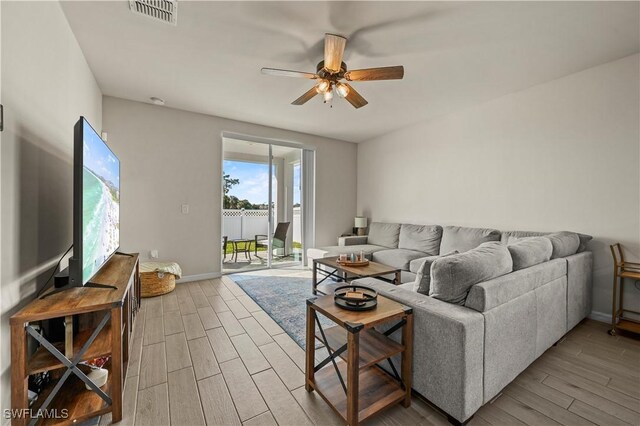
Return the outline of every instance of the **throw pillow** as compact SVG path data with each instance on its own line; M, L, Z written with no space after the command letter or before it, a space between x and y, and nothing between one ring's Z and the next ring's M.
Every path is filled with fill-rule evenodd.
M553 248L551 259L566 257L574 254L578 251L580 244L579 236L575 233L567 232L557 232L559 233L550 234L546 236L551 241Z
M553 247L550 239L546 237L541 236L539 237L532 237L520 238L509 244L507 247L511 255L513 263L513 270L515 271L533 266L550 260L552 253Z
M502 234L501 241L505 243L509 244L519 239L527 237L540 236L547 236L558 232L545 232L523 231L503 231ZM579 247L577 251L579 253L585 251L587 247L587 243L592 240L592 236L585 234L577 233L578 237L580 241ZM566 232L571 232L569 231L563 231Z
M443 301L460 305L464 305L468 293L473 285L510 273L512 269L512 259L507 246L499 242L486 242L476 248L460 254L439 258L434 261L431 267L431 277L430 296Z
M452 252L445 254L441 256L430 256L426 258L417 272L415 281L413 285L413 291L426 295L429 295L430 286L431 278L431 266L435 260L441 257L449 256L454 254L458 254L458 251L452 251Z

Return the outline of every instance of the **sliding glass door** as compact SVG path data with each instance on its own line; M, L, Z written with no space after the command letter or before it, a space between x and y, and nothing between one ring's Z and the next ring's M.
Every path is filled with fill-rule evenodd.
M311 219L305 211L303 192L304 173L303 163L304 149L294 146L288 146L229 137L223 137L223 165L222 242L222 273L232 273L274 267L289 267L301 265L304 258L305 226Z

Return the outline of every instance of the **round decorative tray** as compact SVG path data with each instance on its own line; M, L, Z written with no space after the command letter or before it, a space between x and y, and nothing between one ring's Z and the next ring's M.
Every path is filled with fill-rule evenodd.
M334 303L343 309L355 311L364 311L374 309L377 305L377 297L378 293L373 289L365 286L355 285L347 285L336 288L334 294Z
M369 260L367 259L362 259L364 260L354 261L347 260L341 261L343 260L338 260L337 263L344 266L349 266L354 267L365 266L369 265Z

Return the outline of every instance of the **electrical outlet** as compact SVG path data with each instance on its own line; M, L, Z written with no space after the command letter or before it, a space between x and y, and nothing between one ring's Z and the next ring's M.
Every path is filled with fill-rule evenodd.
M189 214L189 204L182 204L181 208L182 214Z
M157 259L159 258L159 254L157 249L154 249L150 251L150 257L153 259Z

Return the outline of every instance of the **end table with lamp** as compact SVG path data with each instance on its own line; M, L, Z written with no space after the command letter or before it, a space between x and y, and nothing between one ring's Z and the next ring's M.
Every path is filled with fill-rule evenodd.
M366 229L368 225L367 223L367 219L366 217L356 216L354 222L354 226L355 234L359 236L363 236L366 235Z

